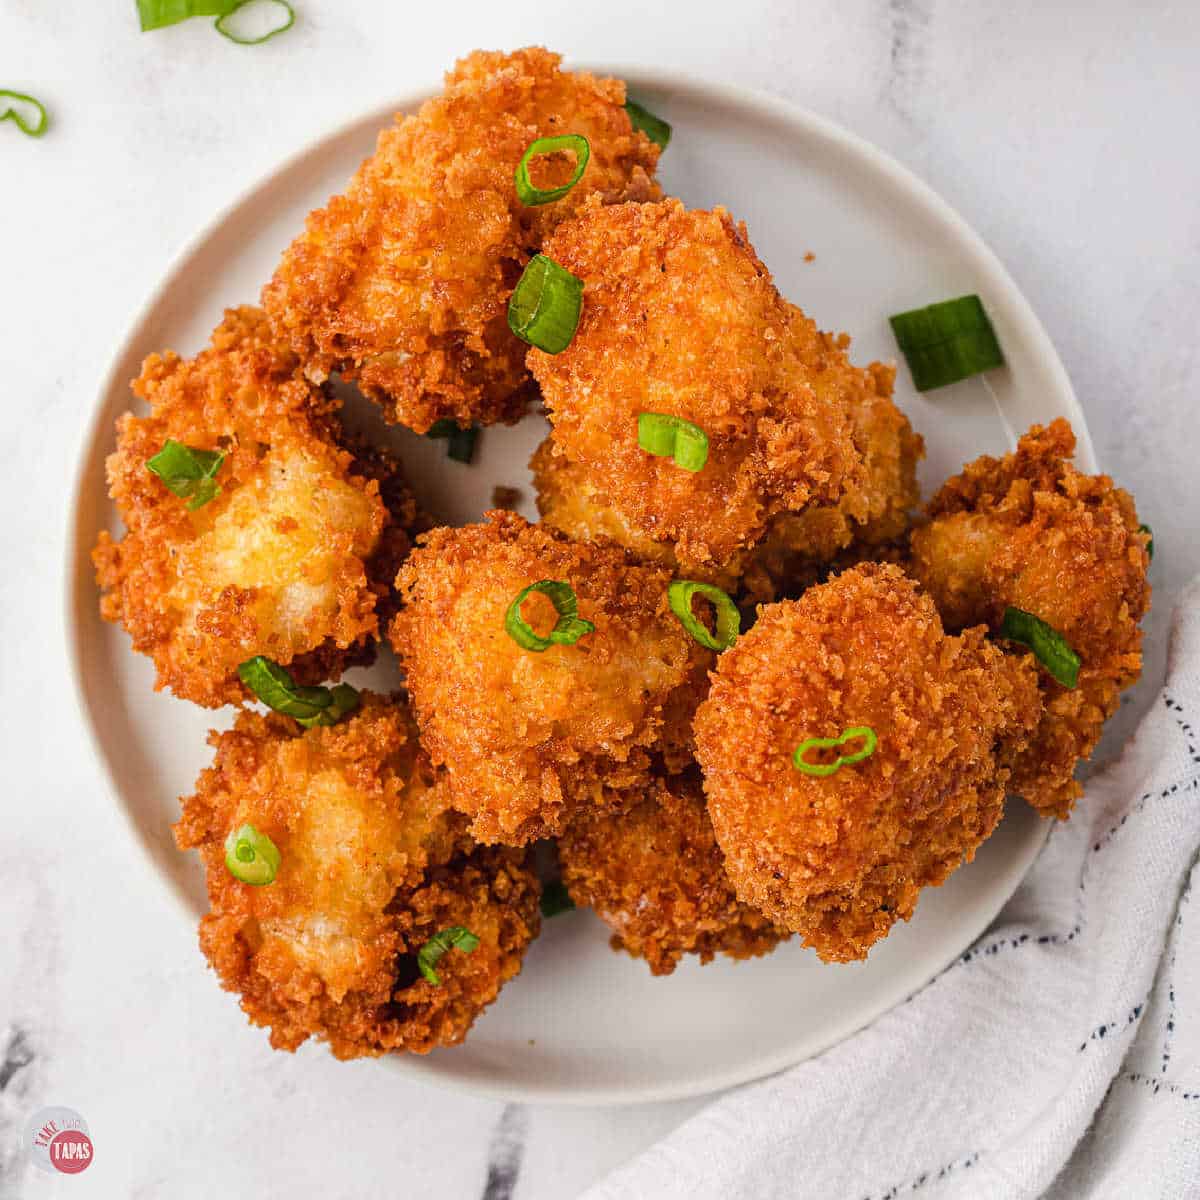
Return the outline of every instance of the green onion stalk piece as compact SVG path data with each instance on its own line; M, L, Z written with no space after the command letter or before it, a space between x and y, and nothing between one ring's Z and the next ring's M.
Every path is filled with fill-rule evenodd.
M520 339L550 354L557 354L569 347L577 329L582 309L583 281L545 255L535 254L527 264L510 300L507 315L510 330Z
M740 613L728 595L714 585L690 580L673 580L668 587L668 599L671 610L694 640L708 649L719 652L732 647L740 632ZM716 609L716 628L715 637L695 614L692 608L693 597L698 594L709 599Z
M230 11L219 16L215 22L215 28L220 34L236 44L251 46L261 44L287 31L295 24L296 16L294 9L286 0L241 0ZM238 14L243 10L257 4L269 4L279 12L276 23L258 36L249 36L238 32Z
M168 438L161 451L146 462L147 468L159 477L174 495L188 499L187 510L193 511L203 506L220 494L221 489L214 480L225 459L223 452L194 449Z
M1027 611L1011 606L1005 609L998 636L1026 645L1050 675L1065 688L1073 689L1077 686L1081 660L1062 635L1045 622Z
M978 296L972 294L895 315L889 319L899 347L908 363L915 387L921 392L941 387L1004 364L1004 358L990 321Z
M679 467L692 472L699 472L707 462L709 447L708 437L700 427L682 418L668 414L644 412L638 414L638 446L655 457L671 457Z
M624 106L634 129L643 131L660 149L665 149L670 141L672 134L672 126L633 100L627 100Z
M832 775L843 766L858 763L873 754L877 747L878 739L874 730L868 726L846 728L840 737L822 738L810 738L801 743L794 752L792 759L794 767L809 776L824 777ZM837 757L832 763L814 763L807 761L806 755L813 750L838 748L861 738L864 744L858 751Z
M136 0L142 31L150 31L174 25L194 17L216 17L215 28L220 34L236 44L245 45L260 44L290 29L295 23L295 11L286 0ZM265 3L280 11L276 24L258 36L247 36L238 31L236 13Z
M230 873L240 881L255 886L263 886L273 883L281 862L280 852L269 836L259 832L252 824L245 824L230 833L225 842L225 863Z
M1142 523L1139 527L1139 531L1147 535L1148 539L1146 547L1148 558L1152 561L1154 553L1154 542L1152 530L1150 526Z
M455 461L469 464L473 460L479 432L477 425L463 430L453 418L444 418L435 421L425 433L426 437L436 439L448 438L447 457Z
M13 121L23 134L35 138L40 138L47 130L49 123L47 111L40 101L29 95L0 88L0 123L9 120ZM14 101L20 104L30 106L36 112L36 121L31 122L25 113L12 105Z
M466 953L472 953L480 944L479 938L465 927L455 926L436 933L419 951L417 956L418 966L424 978L434 986L441 986L441 979L433 967L448 950L455 948Z
M583 636L595 632L594 623L578 617L577 599L572 588L564 581L542 580L525 587L510 604L505 617L505 630L522 648L537 652L546 651L552 644L573 645ZM546 637L538 636L521 615L521 605L531 592L539 592L550 599L559 617L554 627Z
M296 686L289 672L268 658L257 656L239 664L238 675L242 682L261 701L273 710L295 718L303 727L330 726L358 707L360 702L358 690L347 684L338 684L332 688Z
M557 200L568 194L583 176L590 157L590 146L586 137L578 134L567 134L561 136L538 138L527 148L515 171L514 182L519 201L526 206L540 206ZM545 189L535 187L530 179L529 164L534 158L564 151L573 152L576 162L575 170L569 182L556 187Z
M575 904L571 898L565 885L560 881L553 881L544 886L540 901L540 905L542 916L548 919L575 908Z

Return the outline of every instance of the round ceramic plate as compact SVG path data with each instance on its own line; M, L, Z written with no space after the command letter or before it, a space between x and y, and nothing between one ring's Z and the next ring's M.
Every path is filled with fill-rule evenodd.
M828 966L794 943L750 963L686 961L670 978L652 979L644 963L610 951L606 930L590 912L578 911L550 920L519 975L458 1048L385 1060L382 1069L408 1070L504 1097L548 1102L625 1103L701 1094L777 1071L843 1039L925 984L984 931L1038 853L1047 826L1016 802L973 863L922 898L917 913L858 965ZM826 328L850 332L856 362L896 358L887 314L972 291L982 295L1009 364L989 375L919 397L901 364L896 398L928 443L922 474L926 491L978 454L1009 451L1016 431L1058 416L1069 417L1080 440L1079 465L1095 470L1082 415L1054 348L1015 285L979 238L931 191L880 152L822 119L772 100L704 82L598 67L628 80L631 94L675 125L660 173L666 190L698 208L722 204L748 225L750 237L784 292ZM99 529L116 525L105 491L103 463L114 444L113 419L131 404L127 385L145 354L168 346L186 354L200 350L226 305L252 301L309 211L342 187L396 109L413 110L424 93L371 113L311 145L218 215L175 263L130 329L101 388L80 467L67 570L67 631L84 717L133 833L193 922L205 908L196 856L177 853L169 828L208 755L206 731L229 724L231 713L205 711L153 690L151 663L131 652L125 633L101 622L88 554ZM447 461L445 444L384 427L367 404L351 396L348 414L398 449L419 497L441 520L457 524L480 518L497 484L520 488L520 511L536 520L526 462L547 428L536 414L514 428L485 430L475 466ZM371 670L349 676L387 690L400 680L388 655Z

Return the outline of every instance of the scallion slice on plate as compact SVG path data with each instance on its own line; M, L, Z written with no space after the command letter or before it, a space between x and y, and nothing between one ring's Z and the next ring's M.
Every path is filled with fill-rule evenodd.
M628 98L624 106L634 129L643 131L651 141L658 145L660 149L665 149L669 143L672 135L672 126L633 100Z
M40 138L47 130L49 123L47 111L40 101L30 95L0 88L0 123L10 120L26 135L35 138ZM14 107L14 102L20 105L26 105L33 109L37 119L31 121L26 113L22 112L19 107Z
M240 881L255 886L264 886L273 883L281 863L281 854L272 839L259 831L251 824L244 824L239 828L231 831L224 844L226 866L232 875Z
M865 726L846 728L839 737L819 738L808 738L794 750L792 761L795 768L805 774L816 777L827 777L834 774L843 766L855 764L868 758L877 748L878 740L875 729ZM840 755L832 762L820 763L811 761L806 757L810 752L838 748L861 740L863 744L858 750L848 754Z
M1026 610L1010 606L1005 609L998 636L1024 644L1054 679L1065 688L1073 689L1077 686L1081 660L1062 635L1051 626Z
M523 588L509 606L505 619L505 630L522 648L541 653L553 644L572 645L583 636L595 632L594 623L578 617L576 594L567 582L555 580L541 580ZM546 637L538 636L521 614L521 605L533 591L545 595L554 606L559 619Z
M895 315L889 319L900 349L908 363L915 387L921 392L941 387L1004 364L1004 359L990 321L978 296L972 294Z
M441 986L441 980L434 967L444 954L452 948L471 954L480 944L479 937L463 926L454 926L438 932L420 949L417 956L418 966L424 978L434 986Z
M147 469L159 477L168 490L179 497L188 499L187 510L195 511L219 495L221 488L214 480L224 461L226 455L219 451L196 449L168 438L160 451L146 462Z
M740 613L729 596L716 586L701 582L688 580L673 580L668 587L668 599L671 610L694 640L708 649L719 652L732 647L740 632ZM715 636L695 614L692 608L693 597L698 594L711 601L716 611Z
M698 425L674 415L648 412L638 413L638 446L653 456L674 458L676 465L690 472L699 472L707 462L709 447L708 437Z
M287 670L264 656L256 656L239 665L238 674L243 684L261 701L273 710L292 717L306 728L332 725L359 706L360 700L356 689L345 683L332 687L297 687Z
M585 136L577 134L568 134L559 136L539 138L532 142L523 155L515 171L514 182L518 197L524 206L540 206L557 200L567 195L583 176L590 157L590 144ZM536 187L531 180L529 166L532 160L538 157L561 152L572 152L576 161L574 173L569 181L559 186L545 189Z
M528 263L510 299L507 316L510 329L518 338L550 354L558 354L570 345L579 323L583 298L583 281L545 255L535 254Z

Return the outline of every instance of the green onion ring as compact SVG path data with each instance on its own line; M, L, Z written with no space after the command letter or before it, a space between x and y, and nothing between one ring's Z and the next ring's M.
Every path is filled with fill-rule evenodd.
M1004 365L1004 358L990 321L979 297L972 294L891 316L889 320L899 347L908 363L916 390L925 391L944 386L984 371Z
M579 134L567 134L561 136L538 138L527 148L514 173L515 188L520 202L527 207L538 206L558 200L570 192L583 176L590 157L590 146L587 138ZM576 161L576 168L572 177L567 183L553 188L541 189L534 186L530 178L529 165L532 159L562 151L573 151Z
M529 261L510 299L507 316L510 329L518 338L550 354L558 354L569 346L574 337L582 311L583 281L545 255L536 254Z
M1026 610L1010 606L1005 609L998 636L1026 645L1050 675L1065 688L1073 689L1077 686L1081 660L1062 635L1051 626Z
M1148 558L1152 561L1154 553L1154 542L1152 530L1150 526L1146 524L1139 524L1138 531L1147 535L1148 539L1146 547Z
M220 34L236 44L250 46L261 44L287 31L295 24L296 16L294 9L286 0L263 0L285 11L284 21L259 37L251 38L240 37L225 24L242 9L257 1L255 0L241 0L233 8L217 17L215 27Z
M670 141L673 127L667 122L656 116L635 101L627 99L624 107L635 130L642 130L660 149L665 149Z
M359 706L360 700L358 690L347 684L339 684L332 688L320 687L297 687L288 671L264 656L256 656L238 665L238 675L243 684L261 701L273 710L292 717L305 727L330 726Z
M136 0L142 32L164 28L194 17L209 16L221 17L233 11L239 5L239 0Z
M195 511L219 495L222 489L213 480L226 458L223 452L195 449L168 438L160 451L146 462L146 467L161 479L164 485L176 496L190 499L187 505L188 511Z
M801 743L793 753L792 761L795 768L808 775L819 777L828 777L845 765L852 765L865 759L875 752L878 742L877 735L871 727L848 727L840 737L822 738L810 738ZM806 761L805 756L811 750L837 748L857 739L864 739L864 746L853 754L838 756L834 762L821 764Z
M740 632L740 613L728 595L715 585L689 580L673 580L668 587L668 599L671 610L694 640L708 649L719 652L729 648L734 644ZM716 610L716 632L715 637L693 612L692 599L697 594L705 597L712 602Z
M638 446L655 457L672 457L678 466L690 472L699 472L707 462L709 447L708 437L699 426L680 417L669 414L642 412L638 414Z
M544 652L551 644L572 645L584 636L595 631L594 623L578 617L577 601L574 591L565 581L542 580L525 587L511 603L506 613L504 626L506 631L522 648L536 652ZM551 601L558 615L558 621L546 637L538 636L521 615L521 605L531 592L535 591L547 596Z
M540 908L542 916L548 919L567 911L572 910L576 907L565 885L560 881L553 881L544 885L540 901Z
M269 836L260 832L252 824L245 824L229 833L224 845L226 866L230 873L239 881L255 886L263 886L273 883L281 862L280 852Z
M0 102L6 99L31 105L37 112L38 116L36 124L31 125L18 109L8 104L0 114L0 123L7 120L13 121L21 132L32 138L41 138L48 128L49 122L47 110L40 101L29 95L5 89L0 89Z
M466 953L471 953L480 945L480 938L463 926L454 926L436 933L419 951L417 957L418 966L424 978L434 986L441 986L441 979L433 967L448 950L455 948Z

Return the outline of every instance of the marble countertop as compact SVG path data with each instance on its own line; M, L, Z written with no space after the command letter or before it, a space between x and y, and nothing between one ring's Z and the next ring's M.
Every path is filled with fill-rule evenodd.
M215 37L205 22L140 36L130 0L83 6L7 0L0 15L0 86L38 93L53 110L52 133L35 142L0 124L0 364L2 368L0 651L6 701L0 744L9 779L0 860L0 1197L390 1196L411 1194L541 1200L572 1196L696 1110L702 1101L614 1110L521 1108L439 1089L371 1063L335 1064L318 1047L276 1056L214 983L164 886L136 853L79 729L66 671L60 611L63 529L77 450L107 357L172 256L217 207L319 132L436 76L467 49L544 43L580 60L669 68L756 88L799 102L848 126L912 167L962 212L1004 260L1054 338L1085 408L1101 466L1135 490L1156 542L1146 677L1161 677L1167 613L1183 582L1200 569L1198 454L1200 167L1194 148L1200 9L1164 0L1070 4L856 0L523 6L476 2L429 8L364 0L296 0L301 20L288 37L249 52ZM31 1112L54 1103L85 1114L96 1146L96 1166L75 1179L27 1170L16 1141ZM1118 719L1118 737L1152 689L1144 686Z

